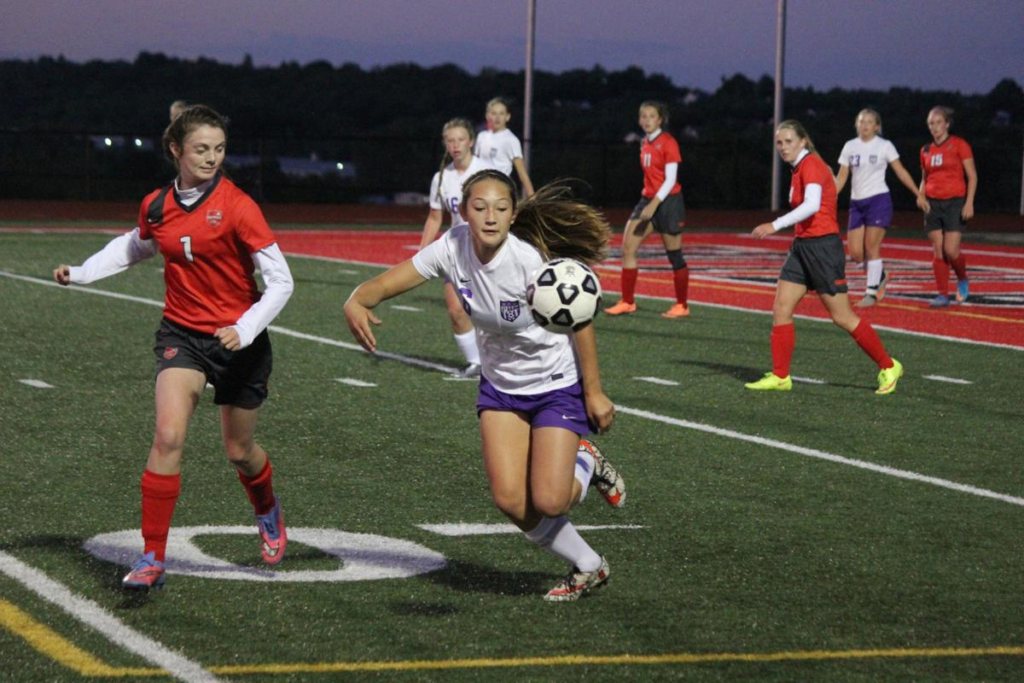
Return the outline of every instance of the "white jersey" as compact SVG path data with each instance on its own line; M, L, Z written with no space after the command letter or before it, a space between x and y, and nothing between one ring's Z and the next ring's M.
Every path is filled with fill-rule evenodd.
M462 225L447 231L441 238L423 249L412 258L413 265L422 276L429 279L444 276L453 284L465 309L472 320L481 357L482 374L498 390L510 394L533 395L571 386L579 379L571 335L551 333L535 323L526 303L526 291L535 270L544 263L543 257L533 246L510 233L501 249L489 263L483 265L474 253L469 225Z
M889 192L885 179L886 170L891 162L900 157L891 141L875 135L869 142L864 142L858 137L847 142L844 146L839 159L840 165L849 166L851 179L851 200L859 200Z
M505 129L496 133L489 130L481 132L477 135L474 151L475 155L488 162L494 167L507 175L511 175L513 167L513 160L517 158L523 158L522 148L519 139L506 127Z
M459 212L459 204L462 197L463 183L476 173L493 167L474 155L468 168L463 172L457 171L453 163L449 164L444 168L443 178L441 173L435 173L432 179L429 198L430 209L447 209L451 215L451 227L466 223Z

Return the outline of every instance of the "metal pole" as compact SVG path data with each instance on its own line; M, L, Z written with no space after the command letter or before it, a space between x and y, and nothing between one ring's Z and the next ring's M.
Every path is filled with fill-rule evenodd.
M784 79L785 28L786 16L786 0L778 0L775 77L772 158L773 158L772 171L771 211L779 211L779 193L781 170L781 160L774 147L774 129L782 120L783 113Z
M1020 214L1022 216L1024 216L1024 154L1022 154L1022 176L1021 191Z
M528 172L530 168L532 135L532 111L534 56L534 47L536 16L536 0L527 0L527 32L525 78L523 145L524 163Z

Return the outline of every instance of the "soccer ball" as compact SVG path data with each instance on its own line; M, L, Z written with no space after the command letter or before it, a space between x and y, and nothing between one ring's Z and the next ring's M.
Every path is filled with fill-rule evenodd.
M567 333L581 328L593 319L600 307L601 299L601 289L598 277L586 264L570 259L555 259L544 264L536 271L527 290L527 300L534 320L541 326L552 332Z

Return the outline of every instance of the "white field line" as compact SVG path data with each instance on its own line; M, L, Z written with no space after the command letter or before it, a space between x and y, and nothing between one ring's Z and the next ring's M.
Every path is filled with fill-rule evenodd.
M800 383L819 385L823 385L827 383L826 381L812 378L795 376L791 376L792 381Z
M679 386L680 382L654 377L633 377L634 380L665 386Z
M191 683L215 683L220 680L200 665L126 625L93 601L77 596L64 586L5 552L0 550L0 572L17 581L47 601L64 610L75 618L106 636L109 640L168 672L174 678Z
M19 382L26 385L36 388L45 389L51 389L55 387L44 381L36 379L20 379Z
M336 381L342 384L350 386L364 388L375 387L378 386L374 383L364 381L352 378L337 378Z
M929 380L962 385L970 385L974 382L966 380L938 375L925 375L924 378Z
M519 528L510 523L489 524L485 523L447 523L445 524L421 524L415 525L422 529L439 535L456 537L482 535L509 534L523 533ZM574 528L580 531L589 531L619 529L641 529L646 527L639 525L574 525Z
M943 335L915 331L881 325L873 325L874 329L887 331L914 337L932 339L964 344L973 345L1017 351L1024 351L1024 346L1019 346L966 339ZM344 263L388 269L391 264L355 261L330 257L317 256L289 253L289 257L303 258L338 263ZM723 304L696 302L691 302L693 306L729 310L743 313L761 315L771 315L771 310L758 310ZM675 297L636 294L637 297L657 301L675 302ZM820 323L826 323L831 324L831 320L799 314L793 318ZM607 294L622 294L615 290L602 290ZM715 278L705 278L714 282ZM774 283L765 287L774 287ZM1 270L0 275L6 275Z
M424 310L418 307L394 304L389 307L399 311L416 312L421 312Z
M1024 499L913 472L844 457L820 451L711 426L664 416L623 406L615 406L619 412L658 422L741 440L867 470L900 478L912 480L1017 505L1024 506ZM271 325L270 329L276 333L356 351L365 352L359 345L302 333ZM394 360L418 367L436 370L449 375L455 373L457 369L398 354L377 352L376 356ZM111 293L98 290L76 287L72 291L101 295L111 295ZM60 287L50 281L15 275L17 279ZM163 305L152 300L117 295L115 298L132 300L150 304ZM10 275L1 270L0 275Z

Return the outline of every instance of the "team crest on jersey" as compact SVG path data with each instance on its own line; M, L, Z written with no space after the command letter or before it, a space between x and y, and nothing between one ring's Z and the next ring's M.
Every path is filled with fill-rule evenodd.
M174 347L166 347L163 355L165 359L170 360L174 358L178 354L178 349Z
M869 158L869 163L872 164L876 164L878 161L878 156L876 155L870 155Z
M518 301L506 301L502 300L500 303L500 312L503 319L508 322L514 322L519 316L521 311L520 302Z
M222 220L222 212L217 209L208 209L206 216L207 221L211 226L215 227L221 224Z

